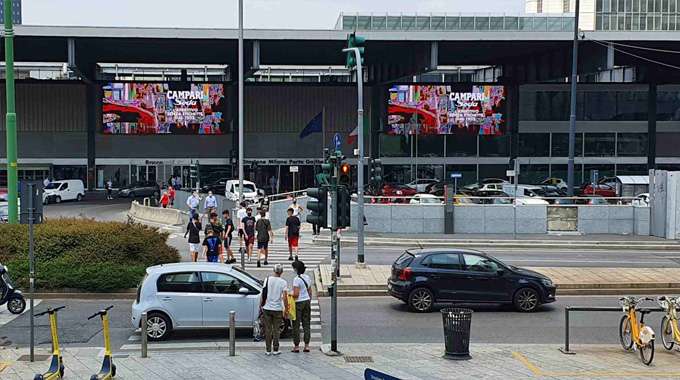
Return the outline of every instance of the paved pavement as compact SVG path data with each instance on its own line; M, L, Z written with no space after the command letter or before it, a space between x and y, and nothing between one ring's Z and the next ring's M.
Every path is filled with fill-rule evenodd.
M618 346L575 346L576 355L565 355L559 352L554 345L497 345L473 344L470 349L473 358L468 361L453 361L442 358L444 348L442 343L429 344L354 344L340 345L343 356L327 356L316 350L307 354L295 354L285 351L279 356L266 357L262 351L237 350L237 355L231 358L225 350L150 353L149 358L142 359L136 354L113 357L117 370L116 379L213 379L217 378L252 379L360 379L368 367L402 379L526 379L545 378L562 379L585 378L680 378L680 363L677 352L665 352L659 348L652 366L648 367L641 364L636 353L624 351ZM48 361L33 362L18 360L27 350L0 349L0 375L7 380L27 379L47 368ZM94 348L84 349L66 349L63 353L67 378L87 378L98 370L101 362L100 349Z

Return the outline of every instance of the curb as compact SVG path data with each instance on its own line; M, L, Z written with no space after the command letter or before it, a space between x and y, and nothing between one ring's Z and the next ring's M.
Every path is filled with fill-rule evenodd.
M131 289L130 291L109 293L75 292L38 292L34 293L34 299L70 299L93 300L102 300L106 299L115 300L134 300L136 297L136 289ZM29 293L25 291L24 296L28 297Z

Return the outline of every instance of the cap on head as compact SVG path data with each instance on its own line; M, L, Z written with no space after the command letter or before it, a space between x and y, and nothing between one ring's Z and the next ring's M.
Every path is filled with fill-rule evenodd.
M276 264L273 269L274 273L278 274L282 274L283 272L283 266L280 264Z

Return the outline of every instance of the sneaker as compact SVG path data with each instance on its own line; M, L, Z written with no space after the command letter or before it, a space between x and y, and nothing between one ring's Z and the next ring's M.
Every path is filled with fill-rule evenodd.
M290 261L293 261L293 259L292 255L288 257L289 262Z
M272 355L272 353L267 351L266 353L265 351L265 355L268 356Z
M278 351L274 351L272 354L272 355L277 356L281 354L281 352L277 350Z
M257 267L260 268L261 266L260 260L257 260Z
M252 258L250 257L248 257L248 263L251 263L252 262Z
M295 262L299 261L298 258L298 257L296 254L295 257L294 261L297 261Z
M264 263L264 265L268 265L268 262L265 258Z

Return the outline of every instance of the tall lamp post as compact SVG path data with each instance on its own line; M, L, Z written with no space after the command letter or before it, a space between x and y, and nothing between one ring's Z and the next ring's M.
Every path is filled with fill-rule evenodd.
M12 15L12 0L4 0L4 24L6 75L6 135L7 169L8 207L8 222L14 224L18 223L18 198L17 149L15 99L14 60L14 51L13 47L14 37Z
M243 192L244 170L244 113L244 67L243 69L244 62L243 55L244 45L243 18L243 0L239 0L238 5L238 25L239 29L238 34L238 149L239 193L239 203L243 202L244 196Z
M580 5L579 0L575 0L575 7L574 30L573 41L572 64L570 106L569 146L568 148L569 154L568 161L567 186L568 196L574 196L574 166L575 144L576 114L576 98L578 59L578 44L579 22Z

